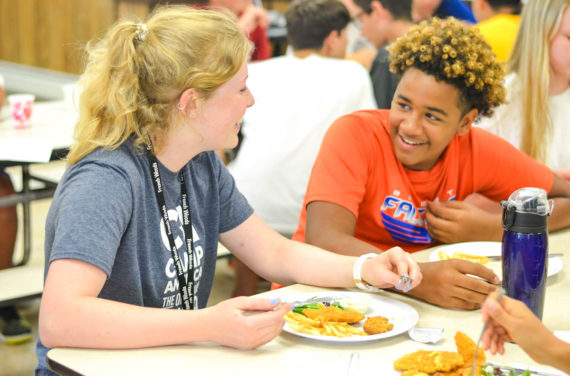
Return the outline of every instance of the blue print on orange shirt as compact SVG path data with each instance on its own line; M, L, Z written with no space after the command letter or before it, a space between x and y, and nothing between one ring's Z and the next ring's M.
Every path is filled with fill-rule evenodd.
M425 222L422 218L426 208L421 208L417 209L412 203L393 196L387 196L384 201L381 207L381 220L386 230L394 240L406 243L428 244L433 241L429 235L425 226Z

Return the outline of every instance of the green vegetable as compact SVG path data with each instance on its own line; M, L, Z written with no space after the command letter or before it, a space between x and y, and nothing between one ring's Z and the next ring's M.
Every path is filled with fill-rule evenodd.
M292 312L303 314L303 310L306 309L320 309L322 308L320 304L316 303L311 303L313 304L308 304L299 306L294 308ZM329 304L343 310L347 310L337 302L332 302L334 303Z
M311 309L319 309L322 307L317 303L311 303L313 304L308 304L299 306L294 308L293 311L293 312L302 314L304 309L310 308Z
M480 370L480 375L485 376L494 376L499 374L502 375L506 375L506 371L500 372L499 369L494 367L490 365L487 365ZM531 376L530 370L526 370L519 374L516 373L515 370L511 369L508 372L508 376Z
M331 306L334 306L338 308L343 310L347 310L346 308L341 305L341 304L337 302L333 302L332 304L331 302Z

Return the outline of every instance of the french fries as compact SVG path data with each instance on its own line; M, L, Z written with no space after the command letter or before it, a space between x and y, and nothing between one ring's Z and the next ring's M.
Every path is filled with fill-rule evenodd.
M356 328L345 322L334 322L325 320L320 317L313 319L311 319L301 314L290 311L285 316L285 320L292 329L299 332L314 335L321 335L341 337L348 337L354 335L366 336L367 334L360 329Z
M476 263L483 265L489 262L490 261L488 257L483 256L473 255L456 252L454 252L451 256L447 254L443 249L438 252L438 256L440 260L459 259L468 261Z

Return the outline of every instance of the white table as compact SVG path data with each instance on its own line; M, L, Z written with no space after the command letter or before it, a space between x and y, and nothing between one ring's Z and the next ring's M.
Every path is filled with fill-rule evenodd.
M436 345L427 345L411 341L407 334L372 342L348 345L325 343L306 339L284 332L269 343L253 351L242 351L212 344L196 344L132 350L100 350L56 348L48 352L48 365L63 375L153 375L166 374L219 375L344 375L352 352L360 353L360 376L375 375L385 376L398 375L392 368L394 360L402 355L421 349L456 351L453 337L458 329L476 340L482 327L480 311L464 311L444 309L399 294L384 292L382 294L406 303L418 311L419 315L418 327L445 327L444 339ZM570 255L570 229L550 236L550 251L555 252L564 252L563 260L564 266L562 271L548 279L543 322L551 329L570 330L570 321L567 313L570 308ZM537 366L517 345L506 344L507 352L505 356L487 356L488 360L503 364L520 363ZM322 291L323 289L302 285L295 285L261 294L268 297L279 297L286 301L292 299L300 293ZM418 261L427 261L432 249L413 254Z
M24 129L14 128L7 106L2 109L0 127L0 168L18 166L22 173L22 190L13 195L0 198L0 206L11 206L19 203L23 204L23 215L24 251L22 259L17 265L23 265L27 263L31 249L30 213L30 201L52 197L58 183L47 179L32 175L29 169L32 163L46 163L66 157L67 151L73 140L73 131L77 118L77 111L69 104L63 101L35 102L33 109L31 127ZM31 182L40 182L42 187L32 189Z
M43 265L26 265L0 270L0 306L9 306L21 301L40 297L43 291L43 276L44 274Z

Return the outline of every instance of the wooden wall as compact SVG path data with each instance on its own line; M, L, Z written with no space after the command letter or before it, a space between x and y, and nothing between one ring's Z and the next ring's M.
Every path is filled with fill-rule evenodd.
M89 40L100 37L116 20L128 15L133 15L144 18L153 4L160 2L156 0L0 0L0 60L71 73L81 73L84 65L83 47ZM263 0L264 6L268 9L285 10L292 0ZM170 4L178 1L168 0Z
M139 2L111 0L0 0L0 60L2 60L71 73L81 73L84 59L83 47L87 41L100 36L120 17L130 14L135 14L144 17L148 12L147 2Z

